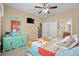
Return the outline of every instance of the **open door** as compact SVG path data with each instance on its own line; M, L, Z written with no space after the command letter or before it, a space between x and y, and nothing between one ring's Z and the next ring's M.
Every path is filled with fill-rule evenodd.
M39 23L38 30L38 38L41 38L42 36L42 23Z

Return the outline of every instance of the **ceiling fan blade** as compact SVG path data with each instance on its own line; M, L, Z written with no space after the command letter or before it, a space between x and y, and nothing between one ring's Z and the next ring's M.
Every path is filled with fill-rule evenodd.
M43 7L37 6L34 7L37 8L41 8Z
M40 14L42 11L42 10L38 13Z
M54 7L49 7L49 9L54 9L58 7L56 6L52 6Z

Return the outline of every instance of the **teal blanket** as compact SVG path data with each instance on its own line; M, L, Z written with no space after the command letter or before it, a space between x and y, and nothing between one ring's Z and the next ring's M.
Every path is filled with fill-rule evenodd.
M62 49L64 48L59 49L56 53L56 56L79 56L79 46L77 47L75 47L71 49Z

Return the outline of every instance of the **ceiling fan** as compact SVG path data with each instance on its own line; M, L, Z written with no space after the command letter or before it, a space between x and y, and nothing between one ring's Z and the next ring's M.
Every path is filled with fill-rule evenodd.
M56 6L51 6L47 3L43 3L42 6L35 6L35 8L40 8L42 10L38 12L40 14L42 12L48 13L49 15L49 12L50 14L49 9L56 9L58 7Z

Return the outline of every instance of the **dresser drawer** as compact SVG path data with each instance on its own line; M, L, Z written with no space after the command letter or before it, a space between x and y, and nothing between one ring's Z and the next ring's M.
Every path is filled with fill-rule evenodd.
M10 50L14 48L17 48L22 46L26 44L26 40L27 40L26 36L5 36L7 37L3 37L3 51Z

